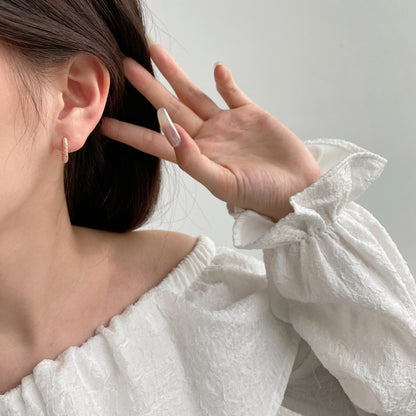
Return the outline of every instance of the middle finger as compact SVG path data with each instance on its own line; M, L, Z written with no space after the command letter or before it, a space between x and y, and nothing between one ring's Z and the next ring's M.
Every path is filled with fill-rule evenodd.
M195 136L202 126L203 120L177 98L172 94L143 67L131 58L125 58L123 62L125 74L130 83L157 109L162 107L166 108L173 121L181 125L188 131L191 136Z

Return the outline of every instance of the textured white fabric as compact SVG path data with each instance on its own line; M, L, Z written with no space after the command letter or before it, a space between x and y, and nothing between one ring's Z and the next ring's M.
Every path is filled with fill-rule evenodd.
M320 416L376 415L416 416L416 284L398 250L382 226L364 209L353 202L380 174L385 164L385 159L344 141L321 139L306 143L326 173L316 183L291 198L294 211L276 224L254 212L235 209L234 242L237 247L264 249L264 264L227 248L217 248L208 237L200 237L195 248L158 286L150 290L121 314L114 317L107 328L101 326L89 340L80 347L70 347L55 360L44 360L14 389L0 396L0 415L130 416L149 415L236 415L275 416L282 405L303 415Z

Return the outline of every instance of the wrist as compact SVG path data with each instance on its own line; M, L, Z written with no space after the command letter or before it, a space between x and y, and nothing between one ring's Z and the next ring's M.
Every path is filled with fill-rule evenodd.
M294 195L301 192L313 184L317 181L322 177L322 172L320 167L314 159L313 162L308 168L303 170L303 175L295 174L292 182L294 185L291 190L288 194L287 200L279 206L279 210L274 210L266 214L267 213L261 214L266 216L276 223L280 220L285 217L289 214L295 212L290 202L290 198Z

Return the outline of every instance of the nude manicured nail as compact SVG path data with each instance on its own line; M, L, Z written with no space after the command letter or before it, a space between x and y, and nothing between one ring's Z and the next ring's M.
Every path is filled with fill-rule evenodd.
M155 40L154 42L153 39L148 35L145 36L148 47L153 46L151 45L156 44Z
M157 112L159 122L162 132L168 140L173 147L178 147L181 143L181 139L179 134L177 130L172 122L168 113L165 108L160 108Z

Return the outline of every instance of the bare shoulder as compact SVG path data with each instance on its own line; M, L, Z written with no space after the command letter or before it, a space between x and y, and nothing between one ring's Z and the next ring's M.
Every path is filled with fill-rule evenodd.
M154 285L158 283L192 251L196 244L197 239L188 235L176 232L157 230L140 230L124 234L119 240L114 255L117 264L118 274L135 276L148 281L150 285Z
M139 238L140 241L144 241L146 245L153 253L153 257L159 262L163 264L165 269L169 271L177 265L192 251L196 244L197 240L196 238L182 233L160 230L143 230L139 232L142 234Z

